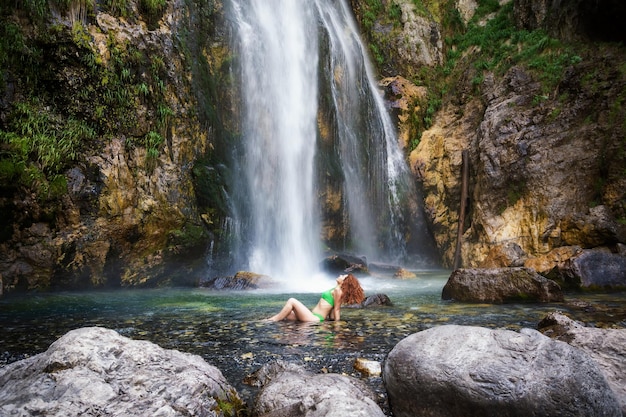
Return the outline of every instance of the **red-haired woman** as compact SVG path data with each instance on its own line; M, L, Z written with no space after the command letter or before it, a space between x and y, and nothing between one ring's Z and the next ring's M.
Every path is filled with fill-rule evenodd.
M306 322L321 322L328 319L337 321L340 320L340 312L342 304L359 304L365 299L363 290L359 282L355 276L351 274L346 275L341 275L336 279L337 285L333 288L322 293L320 299L314 308L310 310L301 302L294 298L290 298L279 313L268 319L270 321L275 321L288 320Z

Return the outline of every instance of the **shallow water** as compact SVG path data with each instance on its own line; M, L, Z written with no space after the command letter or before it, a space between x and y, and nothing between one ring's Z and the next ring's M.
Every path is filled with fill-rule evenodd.
M280 294L267 291L223 292L199 288L184 288L74 292L9 296L0 299L0 322L4 325L0 334L0 366L46 350L51 343L70 330L88 326L100 326L113 329L130 338L149 340L162 346L200 355L208 362L218 367L245 399L250 400L256 390L241 383L244 377L274 358L300 362L314 372L339 372L360 376L352 368L353 359L360 357L381 361L397 342L412 333L442 324L462 324L515 330L525 327L536 328L538 322L549 312L559 310L578 320L601 327L626 327L626 293L592 294L567 294L565 303L543 304L511 304L501 305L456 303L441 300L441 291L449 275L449 271L426 271L418 273L418 279L403 280L381 277L360 279L368 296L378 293L388 294L394 306L365 309L342 309L342 321L317 324L287 323L267 323L260 320L275 314L289 296L294 296L310 307L318 301L319 293L298 293ZM380 391L380 380L373 380L374 388Z

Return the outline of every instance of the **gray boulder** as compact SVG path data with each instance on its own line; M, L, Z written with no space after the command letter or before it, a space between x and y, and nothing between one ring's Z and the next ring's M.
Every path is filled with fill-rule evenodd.
M446 325L416 333L400 341L389 354L384 366L383 375L394 417L421 416L438 417L533 416L622 416L619 403L596 364L586 353L565 343L553 340L534 330L524 329L519 332L453 325Z
M584 250L567 260L564 264L560 272L565 282L570 286L591 289L598 289L611 288L615 289L626 288L626 256L619 253L612 253L608 248L598 248L596 249Z
M277 362L269 364L257 371L260 376L260 383L247 382L253 385L263 385L253 407L253 416L294 417L343 417L347 416L384 417L384 413L375 401L375 397L367 385L355 378L337 374L313 374L294 364Z
M371 308L385 306L393 306L393 304L389 297L385 294L380 293L365 297L363 302L356 304L352 304L346 305L343 307L352 308Z
M528 268L518 267L514 268L498 268L488 269L476 268L456 270L452 273L442 291L442 299L469 302L505 303L510 302L558 302L563 301L563 295L561 289L557 283L542 276Z
M234 388L229 385L219 370L205 362L201 357L172 350L167 350L147 341L135 341L122 336L112 330L101 328L84 328L71 331L53 343L46 352L9 365L0 369L0 416L44 416L48 417L95 416L200 416L207 417L231 415L243 406L242 402Z
M588 327L558 312L547 315L539 324L539 329L544 335L567 343L583 350L596 362L606 378L609 385L616 395L621 405L623 415L626 416L626 329L604 329Z

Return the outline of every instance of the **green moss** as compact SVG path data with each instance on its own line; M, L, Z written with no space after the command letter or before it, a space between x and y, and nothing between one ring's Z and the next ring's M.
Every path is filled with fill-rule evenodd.
M376 44L370 44L369 47L373 57L377 64L382 65L385 61L384 55L381 52L379 48Z
M436 6L436 2L428 2L428 4L427 4L422 0L413 0L413 4L415 7L415 11L418 15L429 18L436 14L431 13L431 11L429 8L429 4L432 8L432 6Z
M248 411L245 406L245 403L239 399L237 392L233 389L229 392L226 397L214 397L217 403L218 408L217 411L224 415L224 417L243 417L248 416Z
M103 9L107 11L114 16L119 17L129 17L132 11L131 7L130 0L100 0L99 3Z
M25 11L32 17L41 20L49 14L48 0L24 0L20 2L16 2L16 7Z
M196 225L187 223L180 229L171 231L169 236L168 243L169 246L180 246L189 248L205 244L207 237L207 233L205 228L201 225Z
M383 5L381 0L366 0L362 5L364 9L363 17L362 22L364 26L368 31L372 29L375 23L379 18L383 10Z
M396 28L400 27L401 23L402 12L400 6L395 3L391 3L388 9L388 16L389 20L393 22L394 26Z
M140 0L139 6L140 10L144 16L148 24L148 29L153 29L158 26L158 22L161 17L166 9L167 4L167 0Z
M499 0L478 0L478 6L474 14L480 18L482 18L490 14L495 13L499 10L501 5Z

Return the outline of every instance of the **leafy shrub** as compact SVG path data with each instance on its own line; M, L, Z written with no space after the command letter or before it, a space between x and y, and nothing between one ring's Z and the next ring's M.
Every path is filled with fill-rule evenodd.
M7 187L21 186L32 189L40 194L40 198L48 199L56 198L65 193L67 187L66 180L62 173L76 161L79 150L87 143L95 138L95 131L84 122L73 119L62 120L41 109L37 101L16 103L13 110L9 116L9 130L0 132L0 143L3 144L0 156L0 186Z

